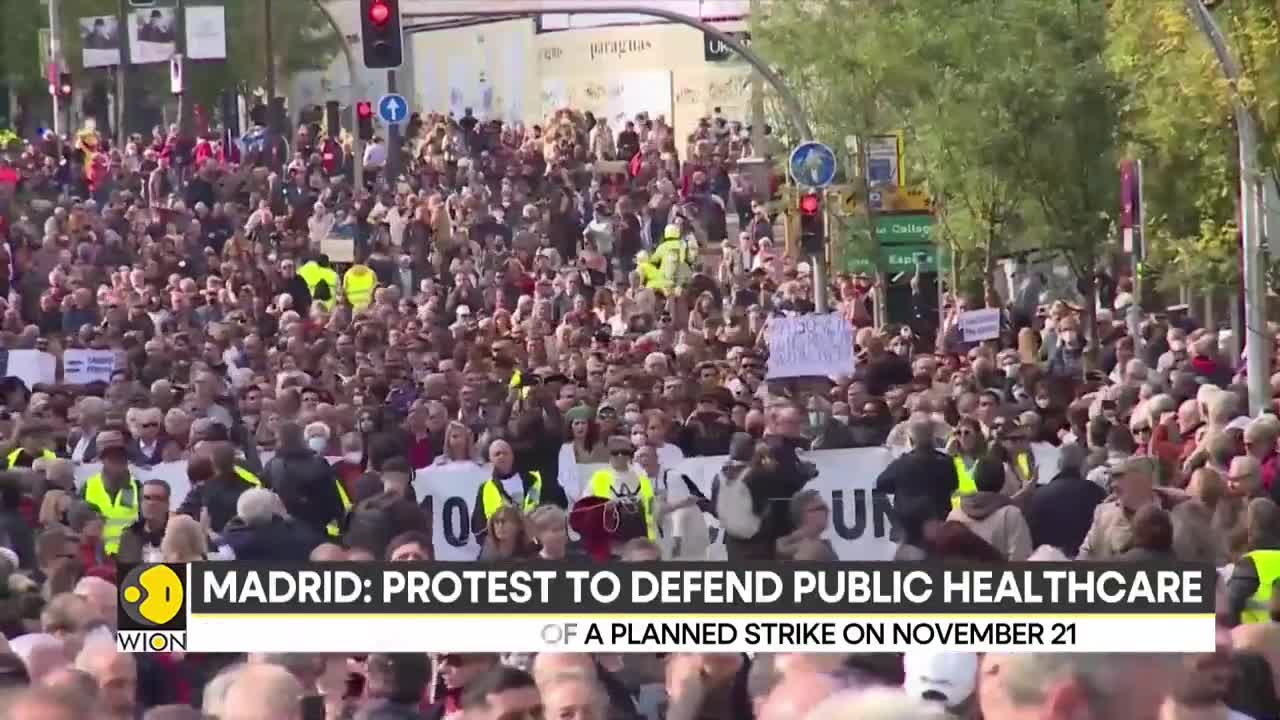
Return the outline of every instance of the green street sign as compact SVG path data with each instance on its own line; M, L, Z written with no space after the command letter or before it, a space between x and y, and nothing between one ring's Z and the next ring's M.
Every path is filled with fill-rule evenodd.
M886 247L881 247L881 266L886 273L911 272L916 268L916 257L918 253L924 255L920 264L921 270L925 272L936 272L939 267L939 251L937 247L931 244L917 244ZM947 265L947 259L944 254L942 258L942 264Z
M898 246L910 244L929 243L934 220L931 215L921 214L898 215L876 215L875 220L875 231L877 241L883 246Z

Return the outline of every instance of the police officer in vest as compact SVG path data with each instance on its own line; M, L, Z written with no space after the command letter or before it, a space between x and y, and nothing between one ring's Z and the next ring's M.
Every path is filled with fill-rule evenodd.
M549 504L544 495L543 478L539 471L516 472L515 457L511 446L506 440L496 440L489 446L489 459L492 466L492 476L479 487L474 503L471 521L474 534L481 540L486 530L489 518L503 505L514 505L527 515L542 504Z
M616 547L636 537L645 537L657 541L657 526L654 516L654 501L655 495L653 482L641 468L633 463L635 448L626 436L615 436L608 439L609 465L592 474L584 491L584 497L598 497L614 503L618 514L618 527L612 538Z
M6 469L25 468L31 468L35 460L41 458L53 459L57 456L49 449L51 443L50 434L51 430L48 426L42 423L25 424L19 431L19 447L9 452L6 458Z
M120 431L108 430L97 434L96 445L102 466L101 471L87 479L82 490L83 500L96 507L104 519L104 526L102 534L104 549L107 555L114 556L118 553L122 532L140 518L140 485L131 474L124 435Z

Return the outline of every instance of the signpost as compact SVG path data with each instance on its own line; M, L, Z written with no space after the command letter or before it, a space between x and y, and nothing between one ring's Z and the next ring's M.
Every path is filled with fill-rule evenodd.
M790 174L797 184L809 188L818 189L826 187L834 181L837 169L837 164L834 152L827 145L817 142L811 141L800 144L792 151L789 161Z
M392 93L382 96L377 105L378 114L382 121L390 125L396 125L404 122L408 116L408 103L402 95Z

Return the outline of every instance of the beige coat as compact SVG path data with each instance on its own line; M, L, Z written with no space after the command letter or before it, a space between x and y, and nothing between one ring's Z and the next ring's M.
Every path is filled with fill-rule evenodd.
M1010 561L1025 561L1030 555L1033 548L1028 526L1020 510L1009 502L1008 498L999 493L979 492L962 498L960 506L950 513L948 520L961 522L1000 552Z

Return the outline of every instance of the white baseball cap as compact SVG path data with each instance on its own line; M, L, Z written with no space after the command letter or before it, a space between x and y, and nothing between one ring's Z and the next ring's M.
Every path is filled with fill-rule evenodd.
M905 653L903 661L905 674L904 689L909 696L940 702L949 707L956 707L961 705L975 693L978 668L978 655L974 653L931 651L914 651Z

